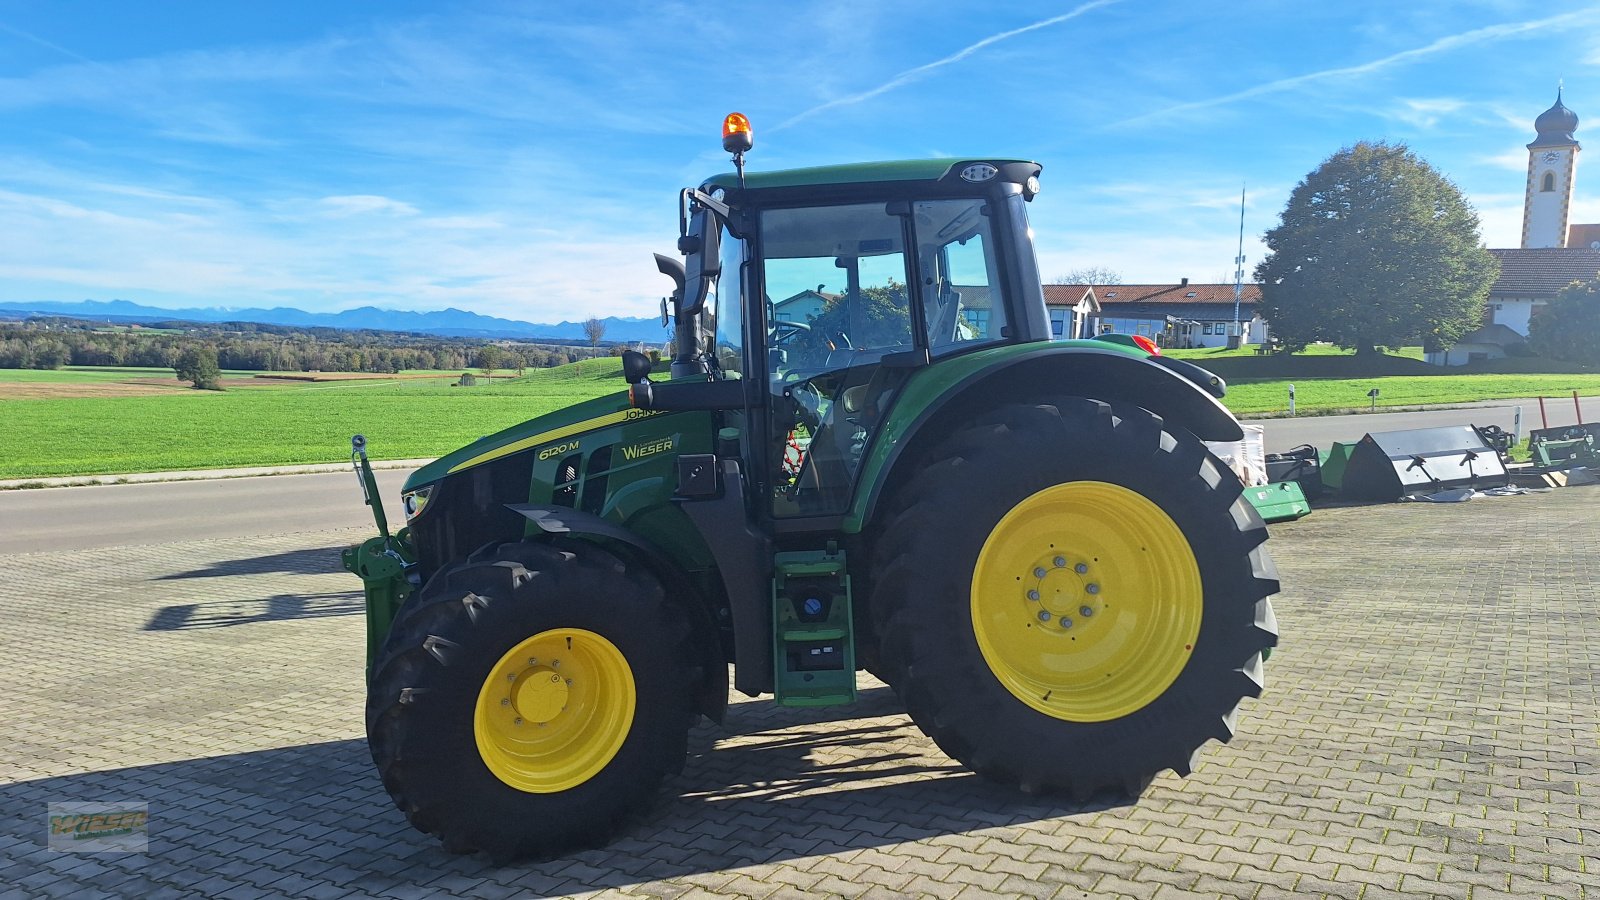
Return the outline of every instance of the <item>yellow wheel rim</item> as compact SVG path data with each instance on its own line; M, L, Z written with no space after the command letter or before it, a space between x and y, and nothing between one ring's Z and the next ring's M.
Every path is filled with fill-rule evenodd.
M1111 483L1086 481L1048 487L1021 501L1002 518L981 548L973 576L970 610L978 645L991 671L1009 692L1037 711L1064 721L1099 722L1131 714L1153 702L1173 684L1191 655L1201 622L1203 592L1196 558L1181 530L1157 505L1133 490Z
M554 629L537 634L517 644L496 663L482 686L475 709L474 730L478 752L489 770L504 783L528 793L553 793L576 787L596 775L615 757L630 730L635 710L636 696L633 672L621 651L602 635L579 629Z

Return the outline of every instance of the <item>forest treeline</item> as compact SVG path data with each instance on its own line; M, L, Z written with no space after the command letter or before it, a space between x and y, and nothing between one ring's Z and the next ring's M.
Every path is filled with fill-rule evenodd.
M446 338L412 333L309 328L248 323L154 323L133 330L104 331L105 326L72 319L39 317L20 322L0 322L0 368L52 369L70 365L172 368L185 349L201 346L214 348L220 368L275 371L336 371L389 373L412 369L461 370L491 368L502 371L555 366L610 352L610 348L458 338Z

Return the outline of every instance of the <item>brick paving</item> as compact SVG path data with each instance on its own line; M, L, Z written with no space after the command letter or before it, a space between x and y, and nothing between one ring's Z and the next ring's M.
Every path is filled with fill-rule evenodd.
M1137 805L1076 804L994 790L950 762L909 724L889 690L866 678L856 707L802 712L737 698L724 726L695 729L688 764L643 823L611 847L544 863L495 868L480 858L451 856L405 825L373 774L360 731L362 628L358 583L337 569L336 549L366 533L337 531L0 558L0 610L9 662L0 704L0 897L520 896L581 894L648 897L1305 897L1600 897L1600 642L1600 488L1459 504L1326 509L1273 530L1285 591L1276 605L1285 642L1268 665L1268 693L1246 705L1233 743L1208 746L1193 777L1160 776ZM43 848L47 802L147 801L152 822L148 854L69 854Z

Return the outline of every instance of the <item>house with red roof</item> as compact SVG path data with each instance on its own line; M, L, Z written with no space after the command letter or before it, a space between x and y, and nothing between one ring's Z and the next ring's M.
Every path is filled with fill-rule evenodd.
M1195 284L1186 278L1177 283L1160 284L1072 285L1044 285L1044 292L1054 334L1059 337L1087 337L1106 332L1144 335L1164 346L1179 348L1226 347L1233 335L1241 335L1243 344L1264 344L1270 339L1267 323L1255 312L1262 296L1258 285L1243 284L1236 317L1234 284Z

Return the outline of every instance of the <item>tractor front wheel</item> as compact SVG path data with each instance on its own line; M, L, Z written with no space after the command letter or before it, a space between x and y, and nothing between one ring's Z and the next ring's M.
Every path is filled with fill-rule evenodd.
M1051 402L1007 406L946 440L899 490L879 532L873 570L879 574L871 602L885 669L914 721L948 753L987 778L1038 791L1066 791L1081 799L1105 788L1138 794L1155 774L1170 768L1187 775L1195 751L1210 738L1231 738L1237 704L1262 690L1262 653L1277 641L1269 597L1277 590L1276 573L1264 549L1265 525L1243 497L1240 483L1193 437L1142 409L1062 397Z
M669 603L659 582L596 546L573 541L561 544L515 543L488 548L440 572L407 603L386 641L368 689L367 724L370 749L388 791L416 828L439 836L446 848L458 852L484 851L497 861L550 855L606 842L653 797L666 774L682 768L692 713L693 671L688 619Z

